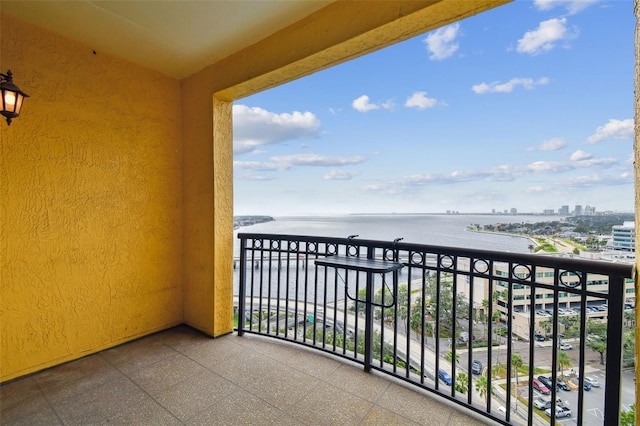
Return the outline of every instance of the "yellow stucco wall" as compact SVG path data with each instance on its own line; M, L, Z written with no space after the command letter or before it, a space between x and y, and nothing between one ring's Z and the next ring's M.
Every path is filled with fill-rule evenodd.
M8 128L0 122L0 280L0 382L94 352L184 322L214 337L232 331L233 182L232 167L232 100L287 82L512 0L449 0L337 2L282 31L205 69L180 82L19 21L2 13L1 20L0 70L13 69L16 83L30 95L19 118Z
M0 71L13 70L14 80L28 95L21 115L9 126L0 121L0 323L0 382L105 348L182 322L182 194L181 187L182 139L180 82L129 63L22 22L3 14L1 24Z

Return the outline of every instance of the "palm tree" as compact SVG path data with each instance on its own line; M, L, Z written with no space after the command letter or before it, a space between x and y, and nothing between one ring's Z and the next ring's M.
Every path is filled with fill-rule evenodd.
M467 391L469 382L469 378L467 374L466 374L462 372L458 373L456 377L455 390L460 393L465 394Z
M485 399L485 403L489 402L488 401L489 393L493 394L493 383L489 392L488 385L488 380L486 376L482 374L475 382L475 388L478 393L480 397L484 397Z
M487 335L488 323L489 319L488 315L489 309L489 300L487 299L483 299L482 302L483 313L482 318L484 325L484 338L486 339Z
M523 364L523 360L521 356L518 354L513 353L515 354L512 354L511 363L515 371L516 387L518 387L519 372L519 368L521 368Z
M543 320L545 321L541 321L539 325L543 328L544 332L544 336L547 337L550 333L553 326L553 324L551 320Z
M564 376L564 368L573 366L572 365L572 361L568 354L566 352L562 351L558 353L557 358L557 363L561 370L561 375Z
M450 361L448 362L453 362L453 351L451 350L449 350L445 356L445 360ZM460 355L458 354L460 353L456 353L456 360L455 358L456 363L459 362Z

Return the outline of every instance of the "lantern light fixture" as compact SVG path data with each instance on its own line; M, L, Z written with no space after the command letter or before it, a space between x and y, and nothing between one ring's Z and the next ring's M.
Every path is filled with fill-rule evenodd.
M8 125L11 124L12 119L16 118L19 116L23 103L24 98L29 96L21 90L18 86L14 84L11 70L8 70L6 74L0 73L0 93L1 97L0 110L0 114L5 117Z

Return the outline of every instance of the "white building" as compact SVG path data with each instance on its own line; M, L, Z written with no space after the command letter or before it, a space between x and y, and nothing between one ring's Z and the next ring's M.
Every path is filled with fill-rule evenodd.
M635 252L635 222L631 221L626 221L621 225L616 225L612 227L612 236L613 234L612 247L610 247L614 250L624 251Z

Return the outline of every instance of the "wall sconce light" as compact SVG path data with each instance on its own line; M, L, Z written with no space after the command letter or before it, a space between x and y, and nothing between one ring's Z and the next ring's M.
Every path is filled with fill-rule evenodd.
M8 126L13 118L17 118L19 116L22 106L24 98L30 96L20 90L20 88L13 83L12 73L9 69L6 74L0 73L0 93L1 95L0 114L6 118Z

